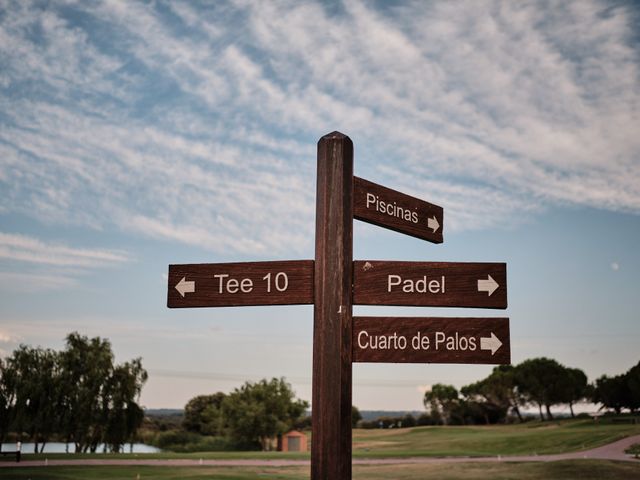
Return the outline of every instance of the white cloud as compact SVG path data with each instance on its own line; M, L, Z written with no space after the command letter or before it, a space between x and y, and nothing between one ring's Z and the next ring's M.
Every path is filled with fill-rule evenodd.
M131 261L132 257L126 252L122 250L71 247L65 244L46 241L27 235L0 232L0 285L3 290L14 292L34 292L77 288L80 284L78 277L87 274L90 270L118 265Z
M0 271L0 286L4 291L13 292L32 292L56 290L75 288L78 284L77 280L68 276L61 274L56 275L52 274L26 273Z
M640 213L640 136L636 135L640 97L638 47L633 41L633 8L588 1L553 3L543 9L539 2L413 2L377 10L366 2L350 1L333 9L320 2L218 2L212 7L172 4L170 16L151 4L110 1L67 6L82 10L87 23L77 24L54 3L43 10L27 2L13 2L0 21L0 50L4 59L0 98L0 188L6 193L1 209L31 215L45 222L82 224L97 229L111 228L226 252L254 252L270 255L311 250L313 239L315 141L326 132L337 129L353 136L357 174L445 206L448 231L509 225L559 203Z
M127 253L122 251L97 249L75 248L60 244L46 243L36 238L24 235L0 233L0 259L11 260L46 265L66 267L100 267L129 261L130 259Z

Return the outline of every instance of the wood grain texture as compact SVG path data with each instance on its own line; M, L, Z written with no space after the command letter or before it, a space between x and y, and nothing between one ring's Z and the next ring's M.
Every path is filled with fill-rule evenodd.
M262 305L312 304L314 300L313 290L314 260L295 260L289 261L250 262L206 264L191 264L169 265L167 306L173 308L216 307ZM194 292L185 293L183 297L176 287L183 279L187 282L194 282ZM249 282L245 281L243 290L241 281L248 278L251 283L251 291L247 293ZM284 285L284 277L280 273L286 275L287 289L280 291ZM216 275L230 275L227 277L216 277ZM268 280L263 277L270 275ZM233 280L239 281L237 285ZM222 293L220 290L222 281Z
M463 307L507 309L507 283L505 263L476 263L430 262L372 261L354 261L354 304L365 305L429 306L438 307ZM408 292L403 289L411 290L410 284L404 284L406 280L414 283L414 291L423 286L425 277L427 286L432 280L441 283L444 276L444 287L438 293L426 292ZM487 280L489 276L498 284L498 288L490 295L485 291L478 291L478 280ZM401 276L402 285L394 285L389 292L389 275Z
M490 318L398 317L353 317L353 362L398 363L501 364L511 363L509 318ZM502 343L492 354L491 349L482 349L482 338L494 340L492 334ZM486 342L484 347L491 347Z
M311 480L347 480L351 478L351 375L352 293L351 286L352 282L353 168L353 145L349 138L338 132L332 132L318 141L316 217L315 288L313 356Z
M354 215L356 219L435 243L443 243L443 209L439 206L354 176ZM434 217L438 224L437 231L429 227L429 218L432 222Z

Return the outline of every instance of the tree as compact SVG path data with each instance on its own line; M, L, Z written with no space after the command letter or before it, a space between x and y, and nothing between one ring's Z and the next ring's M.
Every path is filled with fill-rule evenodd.
M34 442L34 452L42 451L48 440L53 434L60 434L67 442L76 442L76 452L95 451L99 443L103 443L116 452L127 441L132 441L144 418L144 412L137 402L143 385L148 377L142 366L141 359L114 366L110 342L98 338L89 339L73 332L67 338L66 349L61 352L22 345L4 362L0 360L0 441L11 429L20 437L25 434Z
M633 413L640 408L640 362L633 367L625 374L629 397L629 401L627 406Z
M563 397L564 402L569 405L572 418L576 417L572 406L576 403L581 401L586 398L589 394L588 380L584 372L577 368L566 368L565 371L566 381Z
M488 424L497 423L504 418L505 410L498 410L495 405L485 402L465 399L461 399L451 408L449 424L454 425L465 425Z
M417 422L414 416L409 413L408 413L403 417L402 418L402 426L408 428L410 428L416 426Z
M305 411L308 406L308 402L295 399L295 395L290 386L283 378L278 379L274 378L269 381L264 379L256 383L247 382L241 387L236 389L225 398L222 403L222 412L227 429L233 440L240 444L249 445L259 445L264 450L268 449L269 440L288 431L294 423Z
M524 403L524 399L519 391L516 380L516 370L514 366L510 365L499 365L493 369L491 374L487 379L487 388L486 392L489 396L494 398L494 404L502 406L508 405L522 423L523 419L519 407Z
M564 402L565 388L565 384L567 376L564 367L554 360L542 357L540 358L529 359L516 366L515 380L518 387L519 392L523 394L527 400L538 405L539 409L540 419L545 420L542 411L542 407L546 407L546 413L549 420L553 419L550 406Z
M352 428L356 428L357 425L360 420L362 420L362 416L356 406L352 406L351 416L351 420Z
M425 392L423 402L426 408L432 417L440 419L445 425L449 423L452 411L458 401L458 392L454 386L442 384L434 384L430 391Z
M200 395L195 397L190 400L185 407L184 414L183 426L185 430L205 435L218 435L222 433L224 427L221 412L221 406L226 395L221 392L209 395Z
M2 451L2 444L5 440L12 424L15 411L16 381L16 373L13 365L0 359L0 451Z
M596 380L592 401L595 403L602 403L601 409L613 409L618 415L630 402L630 398L631 394L629 390L629 386L625 375L619 375L611 377L604 375Z
M108 420L106 410L108 406L108 397L104 381L111 377L113 369L113 356L110 341L97 337L90 339L75 332L68 335L66 341L66 348L61 354L61 359L63 374L63 403L65 407L62 432L68 441L74 441L76 452L95 451L104 435L104 428Z
M461 393L469 404L477 404L481 406L481 409L470 407L469 411L480 412L484 418L484 424L496 423L505 419L509 408L512 404L513 389L512 382L506 382L507 376L496 368L493 371L489 376L484 379L461 388ZM515 410L519 414L517 406Z
M77 452L95 451L102 441L114 451L118 451L123 444L133 438L143 419L143 411L137 403L142 387L147 379L147 373L143 368L140 358L115 366L111 345L108 340L97 337L91 339L74 332L67 336L65 350L60 354L62 403L61 433L68 442L74 441Z
M15 375L15 413L13 419L13 429L21 435L23 431L34 441L34 454L43 449L49 437L59 429L58 416L60 381L58 358L57 353L49 349L34 348L21 345L8 360L9 364Z
M107 421L104 434L104 443L114 452L118 452L126 441L132 441L134 436L144 419L144 413L137 403L143 385L147 379L147 372L142 368L141 359L139 358L115 367L110 378L106 382L104 395L107 400L106 413Z

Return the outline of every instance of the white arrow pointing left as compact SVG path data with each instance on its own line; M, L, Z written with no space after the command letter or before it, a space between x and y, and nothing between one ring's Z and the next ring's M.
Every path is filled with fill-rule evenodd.
M184 298L186 293L191 293L195 292L195 281L186 281L186 277L183 277L180 281L175 287L177 291L181 294L182 298L183 296Z
M435 215L431 218L427 218L427 224L428 228L432 229L432 232L435 233L440 227L440 225Z
M487 292L490 297L500 285L489 275L487 279L479 279L477 282L477 288L479 292Z
M497 338L493 332L491 332L491 337L480 337L481 343L481 350L491 350L492 357L496 352L502 345L502 342Z

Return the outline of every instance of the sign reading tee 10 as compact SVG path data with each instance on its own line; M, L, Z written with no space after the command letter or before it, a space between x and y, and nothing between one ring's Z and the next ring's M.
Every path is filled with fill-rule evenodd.
M168 284L168 308L178 308L270 305L313 304L313 280L314 262L310 260L297 260L295 261L281 261L169 265Z

